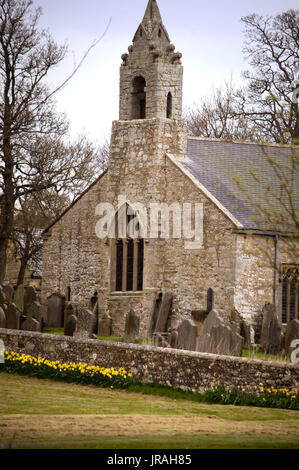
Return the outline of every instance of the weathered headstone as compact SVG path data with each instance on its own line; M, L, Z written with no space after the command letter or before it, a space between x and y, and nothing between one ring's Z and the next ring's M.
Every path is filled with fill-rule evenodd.
M199 352L203 352L222 355L237 356L241 356L244 342L244 339L230 328L222 323L217 326L211 328L209 333L201 334L197 336L196 350Z
M290 356L293 350L291 346L292 341L296 339L298 339L299 341L299 320L297 319L292 319L287 325L285 335L285 351L288 356Z
M64 326L66 325L68 318L72 315L76 315L76 311L75 307L71 302L67 302L65 305L64 310Z
M0 305L4 304L6 301L6 296L5 294L2 286L0 286Z
M270 354L278 354L281 350L281 324L279 320L277 315L275 305L268 303L263 307L262 312L262 324L261 331L260 346L263 351Z
M13 286L9 285L5 285L4 287L3 285L3 289L6 299L7 302L10 303L13 301L14 290Z
M23 312L24 302L24 289L23 285L20 285L15 288L13 299L13 302L17 307L19 310Z
M27 331L40 331L41 329L41 325L39 321L32 317L27 317L23 323L22 324L22 330Z
M97 320L97 316L92 312L88 309L84 307L76 307L76 314L77 320L76 329L73 336L83 338L88 338L94 333L96 333Z
M125 327L124 342L129 343L135 343L135 341L138 337L139 334L140 318L133 310L130 310L128 314L126 316L125 323Z
M38 301L37 293L36 293L35 289L31 286L26 286L24 289L23 311L24 315L32 316L30 314L30 310L31 306L33 303Z
M8 304L5 314L6 316L6 328L11 329L19 329L20 325L20 317L21 313L18 309L15 304L11 303L12 304Z
M47 302L47 328L61 328L64 324L64 313L65 301L65 297L60 294L54 293L48 297Z
M64 329L64 335L69 336L73 336L76 330L77 321L77 317L73 314L72 314L70 315L69 315L66 321Z
M3 308L0 307L0 328L6 328L6 316L4 312Z
M104 312L103 312L99 315L98 320L98 334L101 335L105 336L109 336L111 335L112 327L112 320L108 313Z
M27 309L26 316L35 318L38 322L41 322L42 314L42 308L41 304L37 301L34 301L31 305L27 307Z
M152 311L150 324L149 329L149 337L152 337L155 330L158 316L161 305L163 293L158 293L153 303L153 307Z
M192 321L188 319L189 320L185 320L179 325L178 329L177 348L180 349L187 350L191 350L195 351L196 347L196 339L198 334L198 330L197 325L195 325Z
M165 332L167 327L168 318L171 310L173 296L171 292L166 292L162 297L162 301L160 307L155 328L155 332Z

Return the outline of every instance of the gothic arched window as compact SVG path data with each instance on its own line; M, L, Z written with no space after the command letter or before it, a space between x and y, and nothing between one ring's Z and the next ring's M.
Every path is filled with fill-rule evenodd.
M137 215L131 207L127 206L117 213L115 220L115 231L116 237L112 245L112 290L119 291L143 291L143 276L144 254L144 241L141 235L141 227Z
M137 77L135 77L133 81L132 104L132 119L145 119L146 115L146 96L145 89L146 83L145 79L141 76Z

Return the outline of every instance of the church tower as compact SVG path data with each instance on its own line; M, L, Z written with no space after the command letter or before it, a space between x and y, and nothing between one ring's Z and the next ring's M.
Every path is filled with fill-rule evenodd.
M181 64L181 53L175 51L175 47L171 42L167 31L163 23L156 0L149 0L143 19L133 38L133 43L128 47L128 52L122 55L122 64L120 70L120 107L119 120L124 121L138 119L165 118L178 120L182 119L182 90L183 68Z

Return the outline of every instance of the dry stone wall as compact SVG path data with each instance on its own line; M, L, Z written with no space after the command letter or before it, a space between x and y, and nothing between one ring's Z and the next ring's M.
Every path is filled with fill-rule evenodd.
M140 382L162 384L174 387L178 387L184 390L201 391L220 381L233 387L259 384L263 383L264 387L299 388L299 364L274 362L224 356L172 349L157 348L146 345L128 344L94 340L81 340L64 336L47 335L47 334L0 329L0 338L3 342L6 350L29 354L63 362L79 362L106 367L124 367L127 371L131 371Z

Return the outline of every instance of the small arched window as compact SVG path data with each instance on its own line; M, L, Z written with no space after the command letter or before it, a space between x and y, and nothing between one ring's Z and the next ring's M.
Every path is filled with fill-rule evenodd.
M160 39L162 35L162 32L160 28L159 27L158 35Z
M140 37L144 36L143 35L143 31L141 27L140 29Z
M145 88L146 84L145 79L141 76L137 77L135 77L133 81L132 104L132 119L145 119L146 115L146 97Z
M167 96L167 112L166 117L170 119L172 116L172 95L170 91Z

